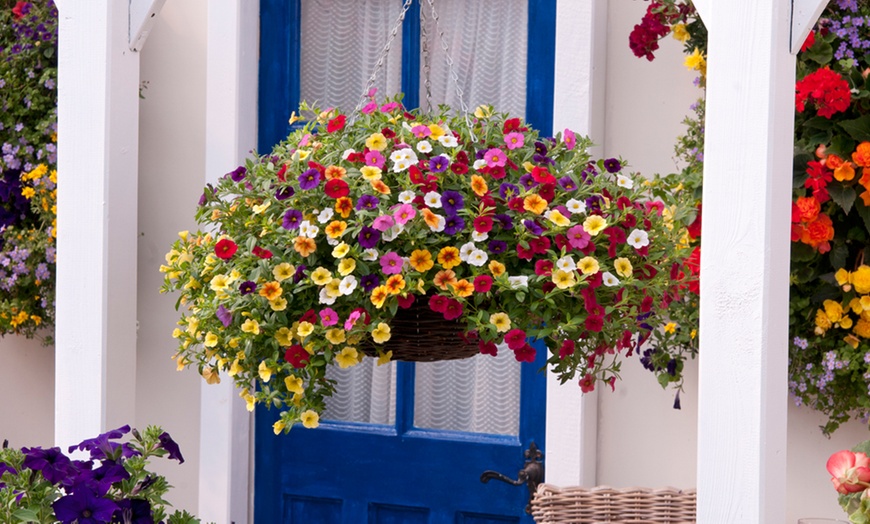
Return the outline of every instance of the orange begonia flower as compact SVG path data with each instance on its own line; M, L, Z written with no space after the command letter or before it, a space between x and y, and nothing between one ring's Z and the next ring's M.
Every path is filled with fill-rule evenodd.
M862 167L866 167L870 166L870 142L863 142L857 146L856 151L852 153L852 159L857 165Z

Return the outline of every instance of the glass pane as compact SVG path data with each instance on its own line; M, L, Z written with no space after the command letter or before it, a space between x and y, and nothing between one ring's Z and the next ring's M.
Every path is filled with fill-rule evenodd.
M321 108L339 107L346 113L353 111L360 99L403 5L398 0L304 0L301 4L301 66L300 99L311 103L316 101ZM379 99L397 93L401 90L401 71L402 33L400 28L380 71L375 86L379 88Z
M421 428L438 429L508 435L517 435L519 426L519 410L521 365L507 346L499 346L498 356L478 355L469 359L416 364L415 387L415 426Z
M396 385L396 363L392 362L388 365L377 366L377 359L365 358L360 364L344 370L333 364L327 368L327 377L337 381L336 392L332 397L326 399L326 409L324 413L324 419L336 421L356 422L395 425Z
M435 4L439 20L438 24L453 60L465 101L470 110L481 104L491 104L499 111L522 117L525 113L528 21L528 0L477 0L473 2L462 0L438 0ZM446 61L441 40L437 33L430 5L424 0L420 5L427 37L421 40L421 46L425 43L430 55L431 71L428 76L431 82L432 106L445 103L458 110L460 106L455 84ZM421 57L420 90L421 107L427 108L425 84L425 54Z

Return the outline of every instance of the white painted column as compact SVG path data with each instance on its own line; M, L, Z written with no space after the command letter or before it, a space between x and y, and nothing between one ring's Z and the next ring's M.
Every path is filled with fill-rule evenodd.
M790 53L790 2L782 0L694 0L709 30L701 279L700 368L698 434L698 514L700 523L780 523L785 521L788 292L794 108L795 58Z
M559 0L557 4L553 134L569 128L579 134L590 136L597 144L592 153L600 156L603 150L604 130L607 2L603 0L590 0L582 2L571 0ZM576 380L561 385L554 373L547 373L547 414L545 468L546 482L564 486L582 485L591 486L596 485L598 392L582 395Z
M215 182L219 177L241 165L256 146L257 126L257 85L259 30L259 2L248 0L210 0L208 5L206 119L206 182ZM253 521L253 420L229 377L224 375L220 385L201 384L201 422L199 508L198 516L205 522L244 524Z
M134 419L136 368L137 185L139 56L128 47L129 25L129 4L115 0L57 1L60 14L58 109L59 118L58 251L56 315L55 442L62 447L96 435L110 426L119 426Z

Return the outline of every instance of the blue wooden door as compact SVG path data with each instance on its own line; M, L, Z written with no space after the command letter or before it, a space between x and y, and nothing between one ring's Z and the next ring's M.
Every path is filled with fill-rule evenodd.
M494 481L484 485L479 479L484 470L495 470L514 478L524 463L524 452L533 441L546 454L544 429L546 401L545 375L540 371L546 361L545 347L536 344L537 362L515 367L518 395L515 403L507 405L518 422L504 426L497 423L508 415L500 411L487 414L501 430L485 431L446 429L443 423L433 423L420 413L426 397L440 393L420 389L420 367L430 364L397 363L390 379L392 402L384 407L390 416L374 423L324 419L318 429L295 428L287 435L274 436L271 426L278 414L261 408L256 412L255 517L256 524L399 524L476 524L533 523L524 510L528 500L528 489ZM333 0L261 0L261 33L259 150L266 151L287 134L289 113L299 104L302 72L300 68L302 1L326 5ZM525 118L545 135L552 129L553 74L556 0L527 0L528 39L525 91ZM420 6L414 3L405 20L401 38L401 89L406 93L405 106L414 108L420 100ZM454 391L454 399L478 394L470 392ZM400 8L402 0L392 0Z

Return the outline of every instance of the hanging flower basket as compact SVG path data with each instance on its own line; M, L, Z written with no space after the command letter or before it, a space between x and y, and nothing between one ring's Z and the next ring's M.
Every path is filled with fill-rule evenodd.
M534 362L536 351L526 340L544 340L553 370L565 381L579 374L584 392L593 388L596 380L615 382L622 356L631 353L659 322L660 312L681 284L669 268L679 266L681 253L668 222L674 211L649 193L642 177L627 172L618 158L594 162L586 150L590 143L568 130L546 139L518 119L479 107L472 116L407 112L397 99L379 105L372 99L354 120L336 110L320 111L303 105L300 112L311 120L265 156L253 158L205 190L196 216L207 232L183 233L166 257L164 291L179 292L183 315L174 334L179 341L178 367L195 366L209 383L230 376L241 388L251 410L258 402L283 409L276 432L298 421L313 428L335 384L324 377L327 365L354 366L368 353L383 363L397 359L423 361L464 358L480 352L512 351L519 361Z

